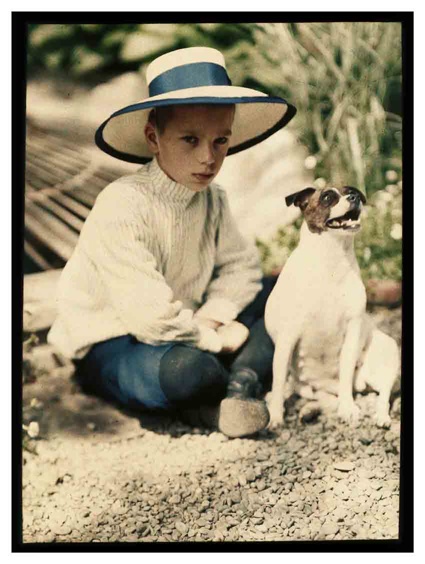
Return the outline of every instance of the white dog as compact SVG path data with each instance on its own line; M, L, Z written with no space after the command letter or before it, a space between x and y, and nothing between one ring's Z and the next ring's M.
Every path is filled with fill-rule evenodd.
M376 424L385 427L390 424L389 407L390 394L397 376L399 365L399 353L396 341L376 328L366 313L366 294L354 250L354 235L360 228L361 209L366 200L363 194L355 188L345 186L341 189L329 188L322 190L308 188L286 197L286 204L298 206L304 215L299 244L286 263L266 306L265 317L266 328L275 344L273 367L273 383L269 403L271 429L276 428L283 424L286 380L295 349L302 360L302 380L309 382L323 378L338 378L338 416L348 422L356 424L361 414L354 401L353 390L362 391L368 385L379 393L376 406Z

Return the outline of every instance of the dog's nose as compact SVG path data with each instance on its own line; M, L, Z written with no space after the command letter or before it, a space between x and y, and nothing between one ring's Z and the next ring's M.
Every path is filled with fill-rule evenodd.
M358 194L354 192L350 192L352 193L348 194L347 199L349 202L358 203L360 202L360 198L359 194Z

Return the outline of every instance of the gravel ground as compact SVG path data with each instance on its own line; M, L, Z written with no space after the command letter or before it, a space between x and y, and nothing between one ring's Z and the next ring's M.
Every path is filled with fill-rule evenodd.
M391 413L393 422L390 430L378 429L371 423L375 394L356 397L364 415L359 427L351 428L324 414L309 424L301 423L299 414L306 400L300 399L289 406L285 429L279 434L264 432L254 439L229 439L217 432L191 428L168 416L145 414L135 417L95 398L82 395L69 376L69 367L54 368L35 382L24 386L24 422L38 421L40 430L39 437L30 441L29 448L37 452L24 451L23 482L23 543L136 542L263 541L327 539L393 539L398 538L400 398L395 399ZM401 316L398 310L376 309L373 314L379 326L400 340Z

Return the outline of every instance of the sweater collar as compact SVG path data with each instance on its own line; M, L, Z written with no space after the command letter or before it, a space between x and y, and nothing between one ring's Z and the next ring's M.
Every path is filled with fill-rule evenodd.
M195 191L191 190L185 186L170 179L166 173L161 169L155 157L151 162L147 164L148 172L152 182L153 189L157 195L166 199L178 202L189 203L195 195Z

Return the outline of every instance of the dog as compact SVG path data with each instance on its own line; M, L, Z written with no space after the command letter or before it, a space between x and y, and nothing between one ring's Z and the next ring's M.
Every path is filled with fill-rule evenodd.
M275 345L272 389L269 395L270 429L276 429L283 425L285 390L289 370L295 370L297 381L313 382L325 378L338 378L338 417L354 425L359 422L360 412L354 401L353 390L361 392L368 386L378 393L375 416L378 427L389 427L391 422L389 411L390 396L399 369L399 350L395 340L378 329L366 313L366 293L354 251L354 235L359 231L361 211L366 201L365 196L357 188L346 186L340 188L317 189L309 187L286 197L286 205L299 207L304 217L299 244L288 259L266 304L265 326ZM294 368L294 350L304 366Z

